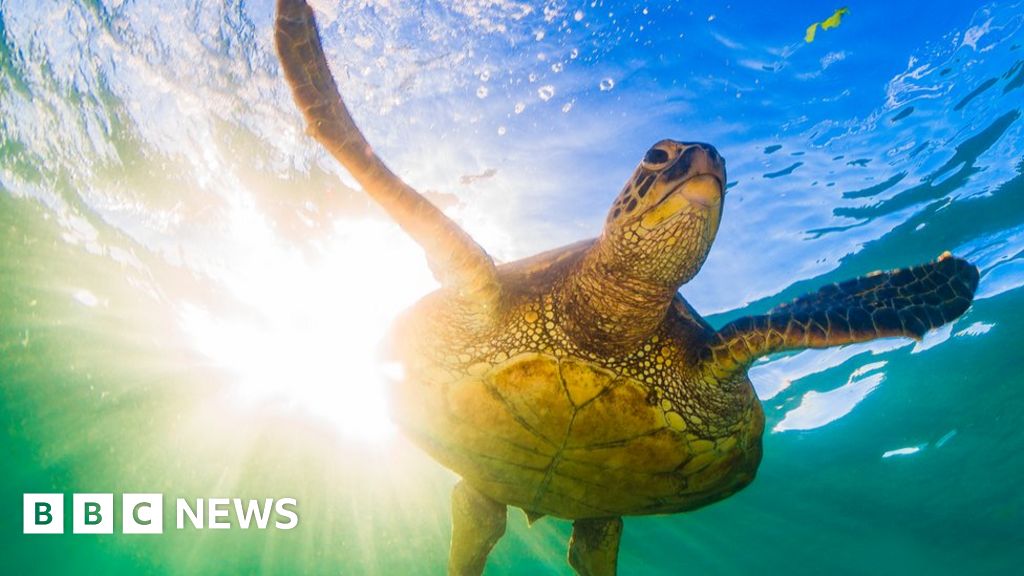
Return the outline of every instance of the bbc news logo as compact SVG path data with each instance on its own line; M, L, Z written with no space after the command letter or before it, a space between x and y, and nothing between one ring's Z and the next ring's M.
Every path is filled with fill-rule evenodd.
M287 530L295 528L298 524L297 501L293 498L246 500L238 498L198 498L193 501L178 497L175 501L176 530L185 529L186 525L199 529L230 529L236 526L241 529L266 529L271 526L276 529ZM162 534L164 530L163 521L164 495L156 493L126 493L121 495L121 534ZM72 534L112 534L114 530L114 495L107 493L74 493L72 497ZM63 534L65 530L64 493L42 494L23 494L23 533L28 534Z

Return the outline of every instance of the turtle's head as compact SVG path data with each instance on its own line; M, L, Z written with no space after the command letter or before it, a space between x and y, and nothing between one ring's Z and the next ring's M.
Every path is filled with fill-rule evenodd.
M725 162L712 145L662 140L649 149L611 208L601 241L603 250L610 251L616 268L626 271L633 278L675 288L691 279L701 267L714 240L720 222L726 177Z

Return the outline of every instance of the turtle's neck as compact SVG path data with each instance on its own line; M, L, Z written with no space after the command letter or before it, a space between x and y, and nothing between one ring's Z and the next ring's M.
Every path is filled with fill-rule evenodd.
M597 240L566 278L561 290L561 296L567 332L582 346L603 354L619 354L630 350L641 341L654 333L663 320L678 287L656 283L638 276L635 271L624 265L622 255L616 254L613 245L604 237Z

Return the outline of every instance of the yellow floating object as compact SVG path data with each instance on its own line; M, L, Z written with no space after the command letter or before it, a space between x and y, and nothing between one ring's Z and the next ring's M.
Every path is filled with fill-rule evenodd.
M848 8L843 7L836 10L833 14L823 21L812 23L807 29L805 35L805 42L810 43L815 39L816 34L819 23L822 30L826 30L838 27L840 24L843 16L849 13Z
M850 11L845 7L844 7L837 10L827 19L821 23L821 28L825 30L838 27L841 21L843 15L847 14Z
M809 43L814 40L819 23L815 22L808 27L805 36L805 42Z

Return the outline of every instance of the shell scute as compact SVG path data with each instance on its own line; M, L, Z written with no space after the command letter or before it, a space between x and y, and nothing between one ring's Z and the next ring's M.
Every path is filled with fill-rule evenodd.
M647 401L648 392L641 384L631 379L619 379L611 387L578 410L575 417L572 432L566 442L566 448L585 448L616 443L626 442L633 438L654 432L665 427L665 420L660 409L650 405Z
M512 358L488 374L486 383L504 402L517 421L535 431L548 441L560 446L564 441L574 410L562 381L558 360L551 356L535 353L523 353Z

